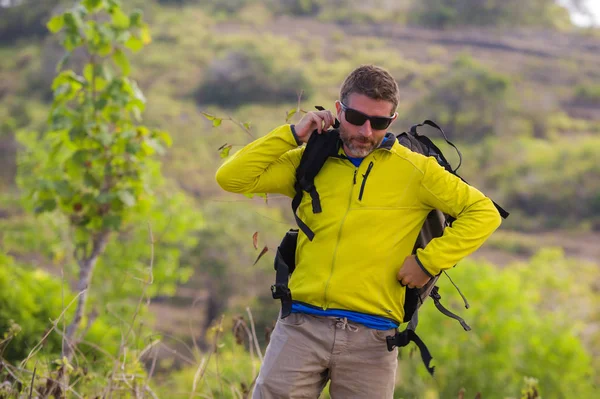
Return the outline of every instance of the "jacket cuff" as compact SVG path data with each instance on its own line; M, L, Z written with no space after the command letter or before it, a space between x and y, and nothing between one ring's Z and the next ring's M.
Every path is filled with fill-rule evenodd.
M425 274L431 278L435 277L427 270L419 259L418 256L415 255L415 259L417 263L423 271Z
M301 146L303 144L299 139L296 133L295 129L295 125L293 124L291 124L290 127L292 134L298 146Z

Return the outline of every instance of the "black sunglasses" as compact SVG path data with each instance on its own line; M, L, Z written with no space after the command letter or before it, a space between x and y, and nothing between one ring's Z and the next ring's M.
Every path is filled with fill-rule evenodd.
M370 122L371 128L375 130L382 130L387 129L394 119L394 117L370 116L363 113L354 109L348 107L344 104L340 102L341 105L344 112L346 121L352 124L358 126L362 126L368 119Z

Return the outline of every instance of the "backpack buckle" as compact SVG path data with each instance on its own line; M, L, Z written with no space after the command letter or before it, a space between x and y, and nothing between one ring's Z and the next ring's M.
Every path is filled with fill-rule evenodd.
M389 352L393 351L393 350L396 346L396 336L387 336L386 338L387 348Z
M439 301L441 298L441 296L438 291L439 289L439 287L438 286L434 286L429 295L432 299L437 300Z
M271 287L272 295L273 299L279 299L290 298L291 296L291 291L286 285L282 284L272 284Z

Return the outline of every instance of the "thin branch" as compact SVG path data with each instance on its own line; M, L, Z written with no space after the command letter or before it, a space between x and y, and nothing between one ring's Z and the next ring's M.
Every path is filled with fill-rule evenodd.
M258 342L258 341L255 329L255 325L253 319L252 314L249 307L247 307L246 310L248 314L252 332L252 340L254 341L255 347L259 357L259 359L262 365L263 359L262 353Z
M33 373L32 375L31 384L29 392L29 399L33 398L32 397L34 384L35 383L35 379L37 368L37 361L36 364L34 367Z
M232 117L228 114L228 118L223 119L226 120L228 120L234 123L242 129L254 140L255 138L252 134L250 130L245 125L234 118Z
M203 358L199 364L199 365L194 376L192 388L192 390L190 394L190 399L195 395L195 393L199 379L203 374L204 366L206 363L206 358Z
M200 349L198 347L195 336L194 335L192 324L192 317L188 317L188 327L190 331L190 337L192 340L195 352L194 353L195 356L200 353ZM190 313L193 314L195 306L200 299L201 301L201 298L196 298L192 303L191 307L190 308Z
M222 316L220 321L219 326L216 332L214 348L215 356L215 365L217 377L220 386L221 396L222 397L224 396L223 389L223 384L222 379L220 375L218 359L219 358L218 353L218 343L220 334L222 330L222 325L224 317L225 316Z
M304 93L304 90L300 90L297 97L297 103L296 112L300 112L301 108L301 106L300 106L303 93Z

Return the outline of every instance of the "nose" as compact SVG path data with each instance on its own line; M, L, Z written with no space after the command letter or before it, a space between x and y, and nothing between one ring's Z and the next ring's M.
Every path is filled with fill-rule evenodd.
M364 124L360 127L359 132L362 136L367 137L368 137L372 136L373 132L372 131L371 125L369 120L366 120Z

